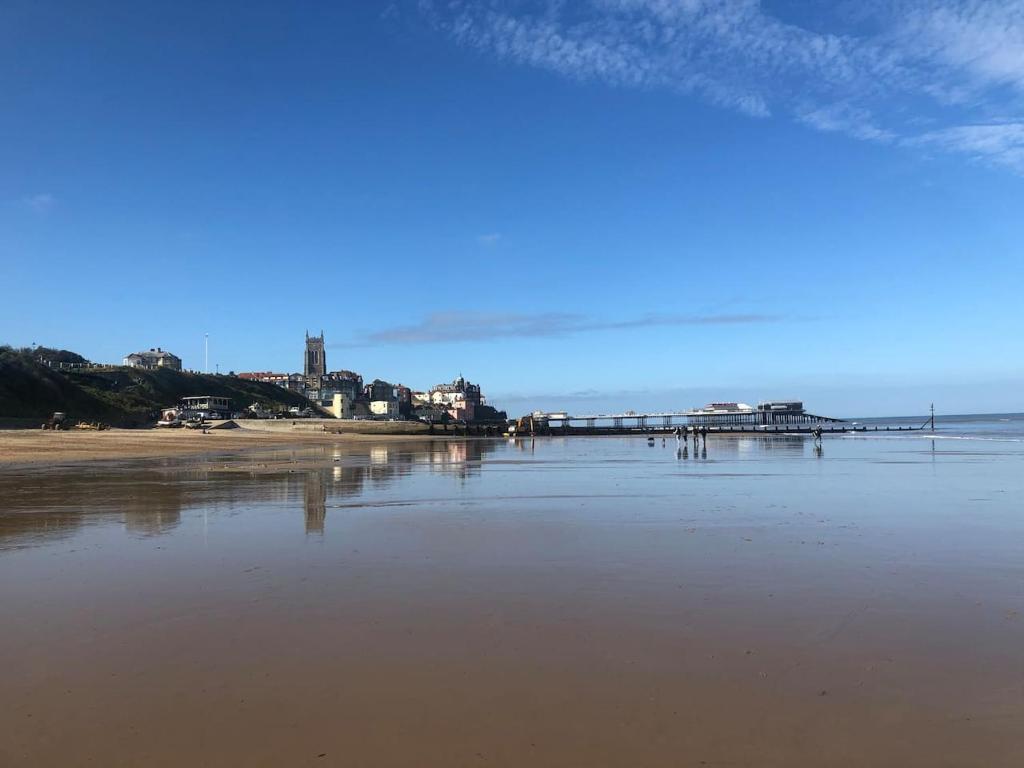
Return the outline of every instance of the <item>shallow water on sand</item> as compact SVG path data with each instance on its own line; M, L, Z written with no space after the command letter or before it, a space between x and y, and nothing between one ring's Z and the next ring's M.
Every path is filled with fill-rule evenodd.
M1015 442L827 438L820 452L804 437L710 437L705 452L634 438L444 441L326 446L227 455L0 471L0 661L0 765L730 766L1019 766L1024 758L1024 447Z

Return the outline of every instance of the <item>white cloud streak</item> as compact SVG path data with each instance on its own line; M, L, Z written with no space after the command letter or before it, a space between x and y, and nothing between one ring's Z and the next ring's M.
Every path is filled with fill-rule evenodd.
M636 330L654 327L681 326L748 325L779 322L788 318L780 315L749 313L690 315L659 313L651 313L639 317L620 320L606 320L579 314L550 312L532 314L451 311L432 313L416 323L379 330L367 333L363 341L339 346L360 346L386 344L429 344L474 341L487 341L503 338L558 338L590 332L614 330Z
M784 13L788 5L762 0L535 0L422 0L421 5L436 25L458 43L516 63L545 69L573 79L602 81L617 87L660 88L698 96L709 102L756 117L784 116L821 131L839 132L861 140L962 153L1024 173L1019 144L1011 127L1024 121L1024 0L844 0L818 8L801 5L803 17L794 19Z
M981 124L957 126L928 132L912 140L915 144L968 155L975 159L983 161L992 158L999 158L1002 163L1024 173L1024 122L1008 122L1004 123Z
M844 133L859 139L880 142L892 142L897 136L891 131L880 128L874 124L870 113L863 109L846 104L836 104L818 107L810 107L796 113L797 118L805 124L822 131Z

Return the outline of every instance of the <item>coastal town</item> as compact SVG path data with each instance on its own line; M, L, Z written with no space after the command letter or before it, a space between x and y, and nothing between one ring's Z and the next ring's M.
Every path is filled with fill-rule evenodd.
M467 424L505 422L507 415L488 404L479 384L473 383L460 375L450 382L437 384L425 389L416 389L401 383L393 383L377 378L366 382L361 374L350 370L329 370L324 332L311 336L307 331L305 335L302 372L248 371L225 374L242 380L274 385L305 398L310 402L304 409L294 405L286 414L289 418L313 417L358 420L399 421L414 420L432 423L458 422ZM176 425L191 418L273 418L281 413L256 404L236 403L204 393L196 393L175 404L168 403L159 423L167 426ZM125 367L146 370L182 370L182 359L159 346L127 355L122 359Z
M7 351L12 360L21 359L21 375L27 383L44 374L66 375L94 401L86 408L79 397L52 397L33 406L24 397L5 415L10 422L44 417L43 429L130 427L233 427L241 420L287 420L286 427L355 434L435 434L435 426L464 435L505 435L512 438L552 435L696 435L710 432L808 434L909 431L934 428L934 416L920 424L863 424L810 412L799 399L761 400L754 405L742 402L714 401L701 406L646 412L630 410L601 413L533 410L515 418L489 404L480 385L460 376L422 389L378 378L366 381L361 373L345 369L329 369L324 331L314 336L304 333L302 372L264 370L218 373L185 370L180 356L159 346L124 355L120 366L93 362L73 352L42 347ZM72 382L49 381L42 389L55 390ZM39 389L38 383L21 387Z
M393 435L440 434L519 437L625 435L695 437L709 433L804 434L820 439L823 434L919 431L935 427L934 414L918 423L861 423L809 411L800 398L766 399L748 402L719 400L688 408L673 403L656 411L616 410L604 413L536 409L513 417L489 404L480 384L462 376L423 388L377 378L367 381L359 371L329 368L325 333L303 335L302 372L266 370L215 372L186 370L181 357L160 346L125 354L120 365L97 363L69 350L38 346L27 348L0 347L1 396L6 400L0 420L9 427L41 426L51 430L161 427L218 428L294 429L330 433ZM275 426L260 420L287 422Z

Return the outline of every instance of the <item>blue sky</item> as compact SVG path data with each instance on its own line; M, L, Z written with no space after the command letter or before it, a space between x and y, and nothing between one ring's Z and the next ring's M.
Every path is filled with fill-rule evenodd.
M802 397L815 411L849 416L924 412L931 399L944 412L1024 410L1024 3L923 0L857 3L733 0L589 0L585 2L13 3L0 5L0 180L0 342L65 346L101 362L159 344L201 369L204 332L210 334L212 370L297 370L305 330L327 333L329 366L423 387L464 373L507 410L691 407L709 399Z

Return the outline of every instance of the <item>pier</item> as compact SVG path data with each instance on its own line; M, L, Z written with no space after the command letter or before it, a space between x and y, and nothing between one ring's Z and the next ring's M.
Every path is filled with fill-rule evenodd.
M713 403L701 409L673 412L638 413L633 411L611 414L571 415L565 412L535 413L521 418L509 427L509 435L590 435L671 434L677 429L700 429L708 434L812 434L921 431L926 426L896 425L859 425L841 419L816 415L805 411L801 401L759 403L756 407L735 403Z
M583 424L572 425L573 419L567 419L557 423L536 422L533 429L510 428L510 435L574 435L578 436L593 435L670 435L679 427L693 425L659 423L660 414L655 414L655 421L648 420L652 414L643 414L639 419L628 424L624 421L617 424L601 425L587 421ZM919 426L861 425L842 423L787 425L727 425L706 427L708 434L767 435L812 434L817 426L823 434L829 434L921 431L925 428Z

